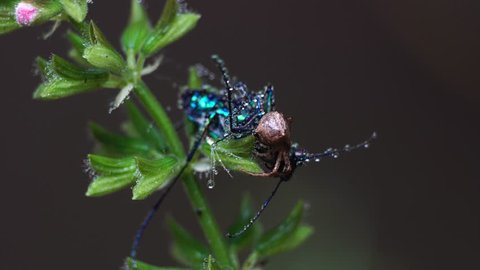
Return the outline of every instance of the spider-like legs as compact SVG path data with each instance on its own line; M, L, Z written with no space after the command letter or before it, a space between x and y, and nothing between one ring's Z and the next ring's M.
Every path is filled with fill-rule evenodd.
M146 229L163 201L178 181L178 180L188 166L194 155L200 146L204 138L207 133L210 123L211 117L203 127L195 139L193 145L187 155L185 163L181 168L175 178L171 181L147 214L144 219L137 231L131 248L130 255L132 262L133 268L136 269L137 267L136 261L137 253L142 237Z

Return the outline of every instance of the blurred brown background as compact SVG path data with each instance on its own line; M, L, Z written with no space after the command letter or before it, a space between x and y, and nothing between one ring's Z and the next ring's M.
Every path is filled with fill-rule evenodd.
M190 6L203 15L200 25L183 40L165 50L166 62L148 81L164 104L172 105L171 114L178 119L181 114L176 108L176 92L172 86L185 83L187 66L199 62L212 67L208 56L216 52L225 59L231 71L252 88L259 89L269 81L275 85L278 109L294 118L293 138L312 151L359 141L376 129L380 137L368 151L360 151L298 169L292 181L284 185L261 220L270 227L285 217L298 198L304 198L310 205L306 221L317 228L314 237L298 250L273 259L268 269L480 269L478 255L480 251L479 222L479 161L480 71L479 2L473 0L381 1L377 0L303 1L191 1ZM47 103L32 100L31 95L40 78L32 78L32 62L36 55L48 56L51 51L66 56L67 45L62 27L50 40L42 41L39 36L50 27L22 30L0 38L2 101L0 108L2 151L0 269L118 269L129 250L134 233L152 201L131 202L129 190L102 198L87 198L83 196L90 179L82 171L82 161L93 146L85 127L88 119L116 128L125 117L121 109L108 115L108 105L116 93L108 90ZM177 186L148 230L140 254L141 259L155 264L174 265L167 252L170 241L161 218L168 212L196 232L200 232L181 186ZM224 228L232 221L243 193L250 190L258 206L269 193L275 182L236 174L233 180L222 173L213 192L206 190L210 203ZM129 1L94 1L90 14L112 40L116 41L127 19ZM157 17L164 1L146 1L152 16Z

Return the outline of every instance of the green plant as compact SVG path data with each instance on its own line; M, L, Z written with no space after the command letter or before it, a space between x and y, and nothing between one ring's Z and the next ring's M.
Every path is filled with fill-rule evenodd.
M129 21L120 39L122 52L118 51L106 38L98 26L92 21L86 21L88 0L49 0L29 1L7 0L0 3L0 34L51 21L70 24L71 28L67 34L71 47L68 53L69 60L54 54L48 59L38 57L36 63L42 77L42 82L34 92L33 97L40 100L52 100L107 88L120 90L111 106L111 111L125 103L128 119L124 134L116 134L94 123L90 123L90 129L98 145L97 153L88 155L88 164L94 178L87 191L86 196L103 196L131 186L134 200L144 199L166 185L179 171L185 160L185 150L171 121L160 103L141 78L156 69L145 64L165 47L179 39L194 28L200 18L199 14L187 11L175 0L167 0L160 19L152 26L142 5L136 0L131 0L131 13ZM287 218L278 226L263 233L261 224L257 223L248 231L239 237L227 240L223 235L191 170L187 169L181 177L193 209L200 209L203 213L197 217L208 244L199 241L171 217L167 222L174 240L172 254L182 264L195 269L261 269L260 262L273 255L295 248L311 235L314 229L301 223L303 203L299 202ZM254 141L253 136L240 140L225 141L219 144L223 151L235 154L236 158L231 155L222 156L224 163L230 170L257 172L261 169L252 158L251 151ZM249 221L253 213L250 199L247 195L242 202L239 217L228 231L236 231ZM198 89L200 80L195 70L190 69L188 87ZM240 264L238 254L250 246L251 251L245 262ZM152 266L138 261L137 269L179 269ZM135 95L137 102L143 109L127 99L131 94ZM208 157L208 144L202 145L202 153ZM188 132L189 139L193 138L193 132ZM156 126L149 126L152 120Z

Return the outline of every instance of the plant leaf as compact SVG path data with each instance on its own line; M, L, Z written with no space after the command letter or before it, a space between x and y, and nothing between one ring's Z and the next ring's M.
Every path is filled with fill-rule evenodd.
M136 266L135 267L133 261L130 257L128 258L127 259L128 269L145 270L188 270L187 268L169 267L160 267L145 263L145 262L140 261L136 260L135 262Z
M186 265L192 266L199 265L203 265L205 258L209 257L209 252L208 247L199 241L192 235L183 227L179 224L171 217L167 218L167 223L170 233L173 237L174 240L172 248L172 254L175 259L180 262Z
M122 35L121 39L122 47L125 52L131 50L135 53L138 53L141 49L147 38L152 28L147 15L144 9L142 4L137 0L131 0L131 12L129 22Z
M177 0L167 0L160 19L148 37L142 49L143 53L148 56L154 54L167 45L179 39L195 27L201 15L190 12L181 12Z
M206 270L220 270L219 266L218 265L212 255L208 255L208 258L206 264Z
M85 18L87 14L88 9L87 4L87 0L60 0L66 13L71 17L77 22L82 22Z
M88 35L91 45L102 45L109 48L113 50L115 50L114 48L107 39L103 33L97 25L92 21L91 20L89 26L88 31Z
M202 153L210 158L220 158L222 162L227 168L232 170L239 171L255 173L259 173L263 171L262 169L254 159L252 155L253 150L254 146L255 140L254 136L248 136L242 139L226 140L222 141L217 144L216 149L216 153L214 157L211 156L211 147L208 143L204 143L201 148Z
M236 232L242 229L248 223L255 213L252 206L252 202L250 194L245 194L242 200L240 209L240 213L236 221L233 225L228 228L228 232ZM261 232L261 223L257 222L253 224L251 228L239 236L234 238L230 238L230 244L233 249L237 252L242 250L254 242Z
M295 249L297 247L307 240L313 233L314 231L313 227L308 225L299 225L293 234L289 237L287 241L285 241L283 245L279 245L277 248L277 252L279 253L284 252Z
M94 68L86 68L75 65L58 56L54 55L50 59L51 67L55 74L66 80L75 80L84 82L91 80L102 80L108 78L108 73L103 70Z
M255 251L259 257L267 257L286 251L299 245L313 232L312 228L308 226L299 226L303 212L303 201L299 201L294 208L285 221L284 221L279 225L265 233L260 239L255 248Z
M43 58L37 59L37 64L44 78L44 82L37 88L33 95L34 98L39 99L57 99L81 93L95 90L104 86L108 83L110 76L107 72L100 69L76 66L60 57L53 55L47 64Z
M11 0L7 0L0 3L0 34L8 33L8 32L12 31L21 27L16 21L15 16L15 3L16 1Z
M198 69L194 66L191 66L189 69L189 73L188 88L191 89L201 89L202 87L203 82L201 77L200 77L198 73Z
M137 158L137 164L141 175L133 189L133 200L139 200L144 199L154 192L160 189L168 184L169 180L176 176L180 169L183 162L179 161L176 157L172 156L165 156L155 160L150 160L139 158Z
M69 41L72 47L69 51L68 55L79 64L84 65L89 65L87 61L83 58L83 54L85 49L88 42L85 38L71 31L67 31L67 38Z
M102 147L103 150L112 155L121 156L129 155L133 155L154 156L153 149L152 145L149 144L143 140L135 138L128 137L121 135L116 134L102 127L97 124L92 122L88 125L93 136L96 140Z
M88 164L91 170L98 174L89 185L86 195L92 197L103 196L118 191L132 185L134 183L137 169L135 158L131 157L121 158L112 158L90 154L88 157Z
M95 45L87 46L84 50L83 54L83 58L87 60L93 66L113 72L117 74L121 74L126 68L126 64L124 60L120 54L114 50L109 47L102 44L97 44Z
M156 148L159 152L164 153L166 152L167 146L164 136L162 134L155 125L153 125L151 121L147 120L143 114L138 107L131 102L127 102L127 113L130 121L134 129L141 137L143 139L148 142Z
M48 67L48 61L45 59L41 57L37 57L35 62L37 70L42 76L42 78L46 78L48 70L47 65Z

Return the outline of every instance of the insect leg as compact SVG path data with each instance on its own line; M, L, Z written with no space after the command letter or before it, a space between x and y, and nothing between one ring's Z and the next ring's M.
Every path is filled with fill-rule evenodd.
M275 102L273 90L273 87L270 83L266 88L264 94L264 109L265 113L276 110L275 109Z
M169 183L164 192L163 192L147 214L144 219L137 231L130 251L130 255L132 262L133 268L136 269L137 267L136 262L137 252L143 235L147 227L151 221L159 207L163 201L178 181L178 180L188 166L194 155L200 146L203 139L207 133L209 126L211 122L211 117L204 126L201 132L197 134L197 136L194 141L194 143L187 155L185 163L180 170L173 180Z
M225 235L229 238L234 238L239 236L249 229L261 215L264 210L266 209L273 197L274 197L280 186L284 181L283 179L280 179L276 185L270 196L266 199L257 212L254 217L252 217L249 221L240 231L233 233L228 233Z
M230 130L233 130L233 123L232 118L233 120L232 103L232 93L234 89L233 88L230 83L230 78L228 70L225 65L225 62L217 55L212 55L211 57L213 61L214 61L221 72L224 83L227 89L228 106L229 112L229 122Z
M368 148L373 140L377 138L377 133L373 132L371 136L366 140L360 143L353 145L348 144L341 148L329 148L322 152L318 153L308 153L302 150L296 150L294 154L295 161L300 163L314 161L318 162L324 157L329 157L338 158L340 154L354 150L362 148Z

